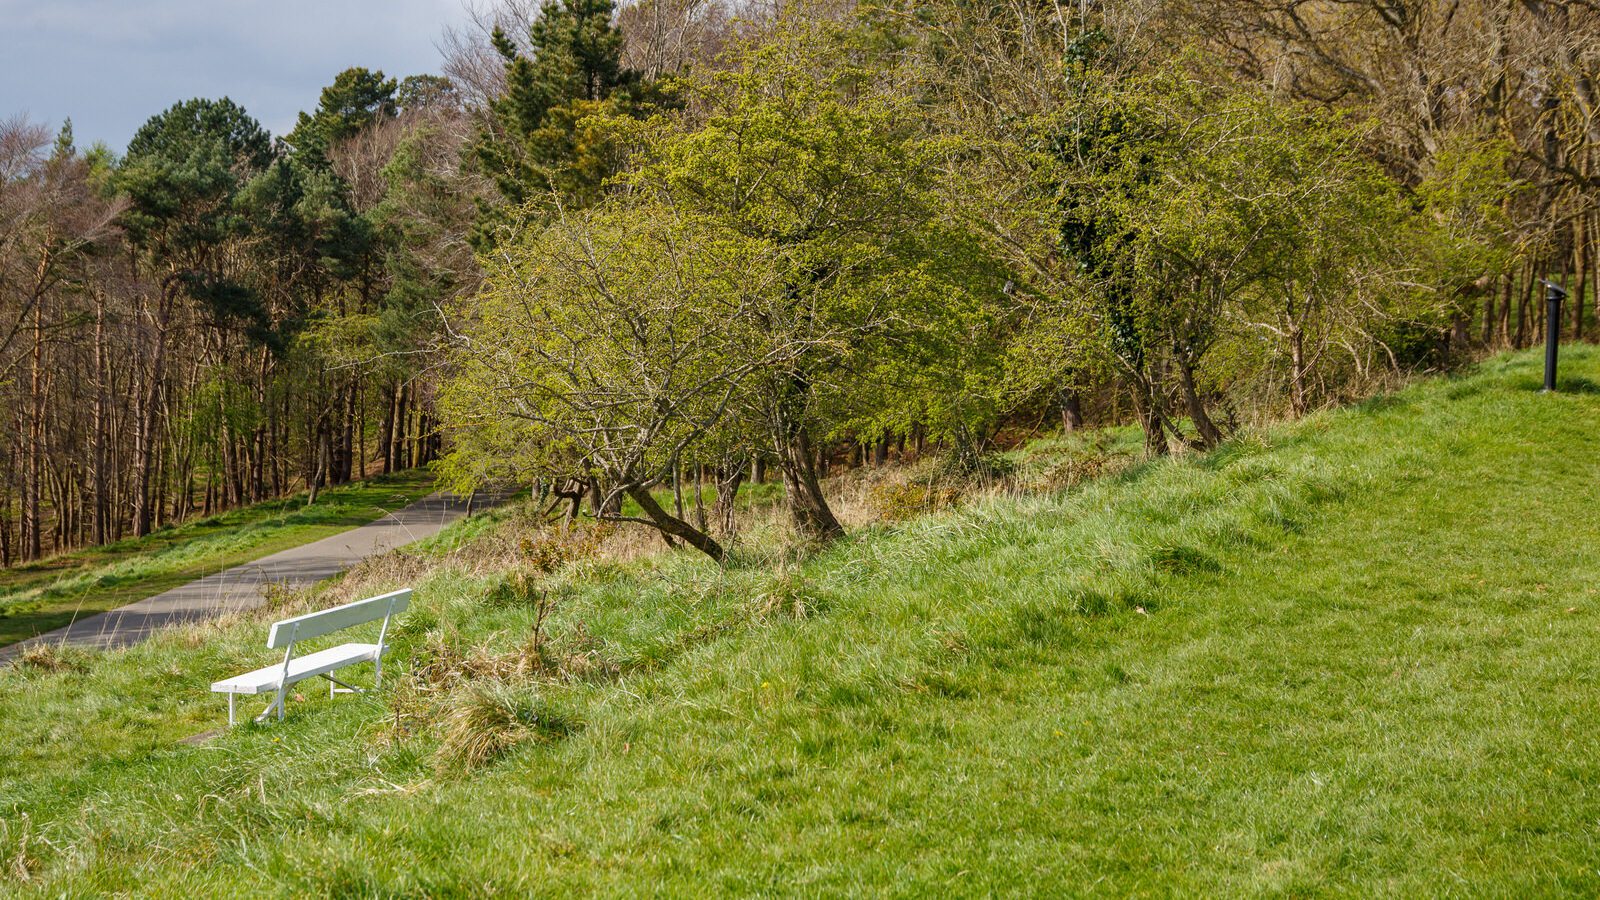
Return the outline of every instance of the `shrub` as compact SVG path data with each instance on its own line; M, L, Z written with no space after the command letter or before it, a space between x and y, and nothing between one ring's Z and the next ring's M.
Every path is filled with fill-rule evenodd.
M1045 490L1053 491L1067 489L1091 480L1122 471L1132 462L1131 457L1120 454L1074 456L1049 468L1042 476L1040 487Z
M533 569L542 573L550 573L573 561L593 557L598 551L602 543L615 532L615 527L609 524L601 524L587 528L575 530L566 534L550 534L532 537L525 537L520 541L519 550L524 561Z
M960 498L960 492L953 487L913 482L906 484L881 484L873 487L868 496L868 505L875 517L884 521L903 521L952 505Z
M958 449L940 458L933 474L933 481L958 480L1003 481L1011 478L1016 472L1017 466L1014 460L1004 454L992 451L964 450Z

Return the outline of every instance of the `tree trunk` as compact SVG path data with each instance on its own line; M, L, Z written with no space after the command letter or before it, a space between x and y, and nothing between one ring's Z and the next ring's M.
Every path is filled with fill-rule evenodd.
M365 410L366 393L364 389L364 383L358 383L356 390L356 431L358 439L356 478L362 480L366 480L368 464L367 441L365 427ZM470 516L472 497L469 493L467 516Z
M683 472L681 462L674 460L671 476L674 507L674 515L680 519L686 519L683 489Z
M830 541L844 536L844 529L832 512L821 489L818 474L817 455L813 449L808 430L802 425L793 426L780 448L780 467L783 473L792 520L798 532L806 538L821 541Z
M1501 348L1508 346L1511 338L1510 325L1510 318L1515 289L1515 279L1513 275L1508 273L1504 277L1503 289L1501 301L1497 316L1497 337L1496 345Z
M1080 396L1074 389L1063 389L1060 395L1060 413L1063 432L1073 432L1083 427L1084 422Z
M1513 344L1518 350L1528 346L1530 327L1534 324L1529 320L1536 281L1537 263L1527 265L1524 273L1523 286L1518 303L1517 324Z
M4 496L3 503L0 503L0 564L9 567L13 562L12 539L12 522L11 499L8 491Z
M354 382L348 380L343 391L343 413L340 424L338 455L337 483L343 484L352 481L355 469L355 444L356 394Z
M628 495L633 498L653 524L663 535L678 539L704 553L719 563L723 562L726 554L722 546L709 535L667 512L658 505L647 487L635 485L627 488Z
M1188 360L1179 354L1176 358L1180 379L1180 385L1187 410L1199 434L1201 449L1209 449L1218 445L1223 439L1220 431L1208 414L1198 394L1193 376L1193 369Z
M715 486L716 496L713 507L713 517L723 538L731 542L736 535L736 507L737 493L745 475L745 464L741 459L728 464L719 475Z
M23 489L23 501L22 556L24 560L38 559L42 555L41 486L43 455L44 381L44 347L43 298L39 297L33 303L33 344L31 358L26 466Z
M693 500L694 524L699 530L709 533L709 528L703 495L705 479L705 465L696 463L695 468L695 475Z
M1587 286L1587 258L1588 251L1586 221L1584 216L1575 217L1573 228L1573 255L1572 260L1576 276L1576 289L1570 301L1572 320L1572 340L1582 340L1584 333Z
M1495 287L1492 283L1485 293L1483 302L1481 336L1481 342L1484 347L1490 346L1493 338L1494 320L1496 309L1496 298L1497 292Z
M316 428L316 461L313 474L308 480L308 506L316 502L319 492L327 477L331 453L331 439L326 426L323 422L319 421Z
M1451 326L1448 350L1451 354L1460 354L1467 350L1470 344L1470 326L1467 314L1456 312L1451 317Z
M1149 379L1141 372L1128 379L1132 390L1135 409L1144 437L1145 449L1147 456L1165 456L1169 451L1165 420L1159 405L1159 400Z
M378 449L382 456L382 473L387 474L392 472L394 462L392 448L396 409L396 389L385 390L385 410L378 438Z
M1293 324L1289 330L1291 361L1291 400L1294 413L1298 416L1303 416L1309 408L1308 390L1306 384L1306 367L1304 345L1304 330Z
M92 405L92 421L91 457L89 461L92 510L91 518L92 542L97 545L108 543L108 521L110 510L108 499L108 481L106 475L107 457L107 392L105 380L108 365L105 330L106 301L103 292L96 291L94 295L96 304L96 319L94 339L94 393Z
M176 281L169 279L171 283L163 286L155 318L155 344L148 373L148 380L141 397L141 415L135 437L134 483L132 489L134 505L133 522L135 536L145 536L150 532L153 519L152 481L157 454L157 432L162 386L165 374L166 338Z
M391 438L391 451L392 461L389 471L399 471L408 467L405 457L405 449L407 445L407 390L404 383L397 385L395 392L395 415L394 428Z

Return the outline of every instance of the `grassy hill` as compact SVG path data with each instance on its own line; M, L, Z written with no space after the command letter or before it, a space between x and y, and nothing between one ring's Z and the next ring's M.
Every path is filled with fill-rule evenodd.
M224 715L206 682L266 662L261 620L239 620L165 637L130 651L0 671L0 891L65 895L289 893L346 895L633 894L1594 894L1600 890L1600 776L1593 753L1600 703L1600 351L1570 348L1563 394L1540 396L1538 362L1528 354L1232 442L1210 455L1137 466L1054 493L991 499L899 524L858 529L852 539L808 559L754 546L723 571L681 552L621 563L583 558L545 574L506 575L470 549L491 535L439 539L431 560L400 558L353 575L336 595L415 581L419 596L393 651L411 672L383 694L330 701L310 683L285 722L183 744ZM541 601L551 609L535 650L529 644Z

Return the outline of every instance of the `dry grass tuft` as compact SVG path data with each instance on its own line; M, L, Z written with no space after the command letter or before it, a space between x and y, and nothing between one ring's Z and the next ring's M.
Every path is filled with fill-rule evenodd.
M534 536L524 536L519 540L518 549L523 563L541 573L551 573L576 560L592 558L617 530L616 525L609 523L601 523L596 525Z
M336 593L346 602L418 582L432 574L441 566L441 560L401 549L397 549L365 559L349 569L338 583Z
M393 745L425 731L442 729L447 737L438 752L442 768L472 768L501 752L495 749L502 737L515 744L528 736L517 730L527 725L526 716L516 719L520 726L504 718L504 691L524 692L536 697L540 686L584 680L615 679L622 668L606 657L604 643L590 635L581 623L557 640L545 631L545 622L555 603L550 592L537 587L536 575L523 570L510 574L490 595L504 594L533 608L535 618L528 636L509 651L494 649L504 645L503 634L493 634L473 646L464 646L453 630L432 629L412 652L410 670L398 681L390 701L392 717L387 720L382 739ZM539 733L549 739L567 731L542 727Z
M498 680L470 682L450 698L442 725L442 740L435 754L435 766L441 773L471 771L494 761L525 741L544 742L563 737L576 729L576 723L571 717L556 710L534 689Z
M58 645L50 643L38 643L27 646L16 660L16 666L38 671L52 673L64 671L81 671L84 667L77 662L68 658Z
M886 481L874 487L868 497L868 504L877 520L889 522L902 521L918 517L956 504L962 497L961 491L947 484L933 485L914 482L900 484Z
M754 616L758 621L780 618L784 619L803 620L826 610L830 604L830 597L794 570L786 570L773 580L768 590L756 596L752 601Z

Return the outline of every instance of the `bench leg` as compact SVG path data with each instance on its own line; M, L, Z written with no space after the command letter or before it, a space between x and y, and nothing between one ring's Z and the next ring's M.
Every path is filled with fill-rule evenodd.
M280 691L272 702L261 714L256 717L256 722L262 722L268 719L276 708L279 721L282 721L284 717L284 692Z
M341 688L348 693L364 693L364 690L353 686L335 677L328 673L324 673L319 677L322 677L330 682L330 699L334 697L337 690Z

